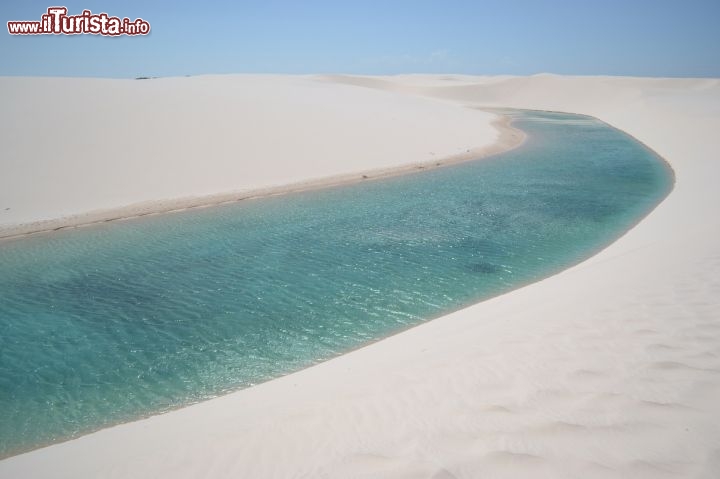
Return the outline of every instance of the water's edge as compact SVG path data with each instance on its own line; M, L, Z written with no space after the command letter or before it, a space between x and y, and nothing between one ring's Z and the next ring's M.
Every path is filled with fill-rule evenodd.
M19 239L40 234L51 234L56 231L86 227L111 222L185 211L229 204L250 200L341 186L382 179L450 166L460 163L489 158L522 146L526 138L525 133L521 130L512 126L512 120L506 115L486 109L479 109L498 115L491 124L500 132L497 140L492 144L471 149L466 152L439 158L435 160L414 163L385 168L367 170L276 186L220 193L210 195L153 200L105 210L95 210L59 218L9 225L0 225L0 248L5 241Z

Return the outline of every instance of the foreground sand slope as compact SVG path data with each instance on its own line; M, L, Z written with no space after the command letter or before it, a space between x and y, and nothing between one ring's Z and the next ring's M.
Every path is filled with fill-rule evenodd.
M501 477L596 478L720 477L720 224L716 210L720 202L720 190L714 186L720 172L720 82L713 80L667 80L616 78L575 78L544 75L526 78L410 77L378 79L319 78L323 81L353 82L353 87L384 88L396 95L429 95L456 104L540 108L592 114L634 135L668 160L676 171L677 186L666 201L627 235L593 258L554 277L444 317L326 363L256 387L161 416L109 429L72 441L0 462L0 477L172 477L453 478Z
M492 144L499 134L490 124L494 116L427 98L403 96L338 84L322 84L308 77L240 75L137 80L32 78L0 78L0 231L0 236L12 226L26 225L14 232L31 231L228 199L259 189L366 171L439 160Z

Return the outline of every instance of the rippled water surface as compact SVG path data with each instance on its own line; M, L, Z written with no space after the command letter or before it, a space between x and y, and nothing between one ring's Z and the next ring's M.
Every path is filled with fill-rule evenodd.
M669 171L654 154L628 136L596 120L580 116L533 112L513 112L518 126L530 135L523 147L490 159L376 181L102 225L0 243L0 456L6 456L113 424L191 403L293 371L442 314L556 272L588 256L626 231L668 193L672 180Z

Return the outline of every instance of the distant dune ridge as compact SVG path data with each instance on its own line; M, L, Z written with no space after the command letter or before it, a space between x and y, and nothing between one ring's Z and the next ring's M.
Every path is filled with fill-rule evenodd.
M0 224L3 228L141 203L235 192L429 162L491 146L499 137L491 115L478 107L515 107L589 114L629 133L664 157L676 173L676 186L667 199L626 235L591 259L550 278L446 316L325 363L258 386L160 416L122 425L0 462L0 477L148 477L413 477L446 478L504 477L595 478L720 477L720 222L718 218L720 161L720 80L558 76L484 77L444 75L410 75L391 77L319 76L315 77L241 76L157 79L147 82L73 79L0 79L1 125ZM53 93L82 97L84 102L61 102Z

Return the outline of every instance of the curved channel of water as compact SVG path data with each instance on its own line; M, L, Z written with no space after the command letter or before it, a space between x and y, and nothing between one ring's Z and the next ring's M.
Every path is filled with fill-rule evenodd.
M658 204L672 188L672 173L657 156L629 136L592 118L558 113L514 111L515 125L529 134L524 146L493 158L381 180L60 232L0 243L0 458L114 424L216 396L294 371L421 322L557 272L588 257L618 237Z

